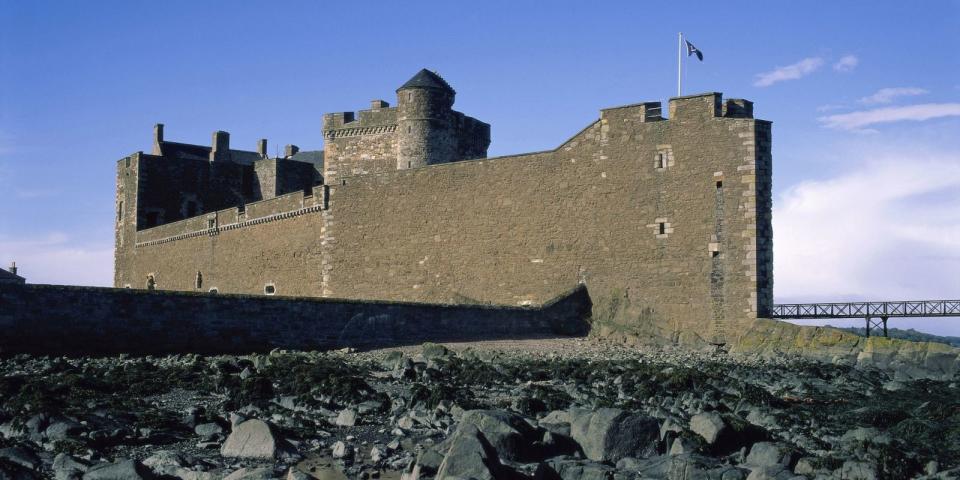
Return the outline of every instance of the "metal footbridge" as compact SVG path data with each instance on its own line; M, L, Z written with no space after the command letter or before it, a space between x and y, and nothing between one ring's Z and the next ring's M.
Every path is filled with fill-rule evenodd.
M960 300L927 300L921 301L859 302L833 303L777 304L773 306L770 317L780 319L822 319L863 318L866 322L866 335L870 336L872 330L882 329L884 338L888 336L887 325L889 318L905 317L960 317Z

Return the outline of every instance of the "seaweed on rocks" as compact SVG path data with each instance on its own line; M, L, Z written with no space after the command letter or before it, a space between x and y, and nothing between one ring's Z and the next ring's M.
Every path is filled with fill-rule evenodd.
M481 406L477 401L474 394L469 388L441 383L416 383L412 385L410 392L410 398L407 403L408 408L424 407L428 409L433 409L445 401L450 402L466 410L477 408Z

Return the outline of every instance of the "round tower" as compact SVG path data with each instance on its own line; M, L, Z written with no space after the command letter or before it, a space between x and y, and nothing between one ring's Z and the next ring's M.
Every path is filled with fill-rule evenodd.
M398 89L397 169L404 169L449 162L455 160L457 147L455 134L452 123L452 107L456 92L436 73L423 69Z

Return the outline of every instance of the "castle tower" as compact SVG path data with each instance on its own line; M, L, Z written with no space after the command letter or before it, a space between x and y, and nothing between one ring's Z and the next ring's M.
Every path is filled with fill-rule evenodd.
M398 89L397 169L414 168L457 160L457 138L454 130L452 106L456 92L436 73L423 69Z

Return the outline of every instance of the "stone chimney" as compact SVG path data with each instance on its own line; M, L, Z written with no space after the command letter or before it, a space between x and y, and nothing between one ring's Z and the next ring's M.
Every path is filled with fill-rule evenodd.
M230 159L229 145L230 141L229 133L224 131L215 131L212 136L212 147L209 159L212 162L229 161Z
M371 109L374 110L378 110L383 108L387 108L389 107L389 103L383 100L379 99L376 99L371 101Z
M16 275L18 270L15 261L11 263L8 271L13 274Z
M299 147L295 145L286 145L285 148L284 158L289 158L299 152Z
M260 139L257 143L257 152L261 158L267 158L268 154L267 153L267 143L268 143L267 139Z
M153 144L152 155L162 155L161 145L164 140L164 124L160 123L156 123L154 127Z

